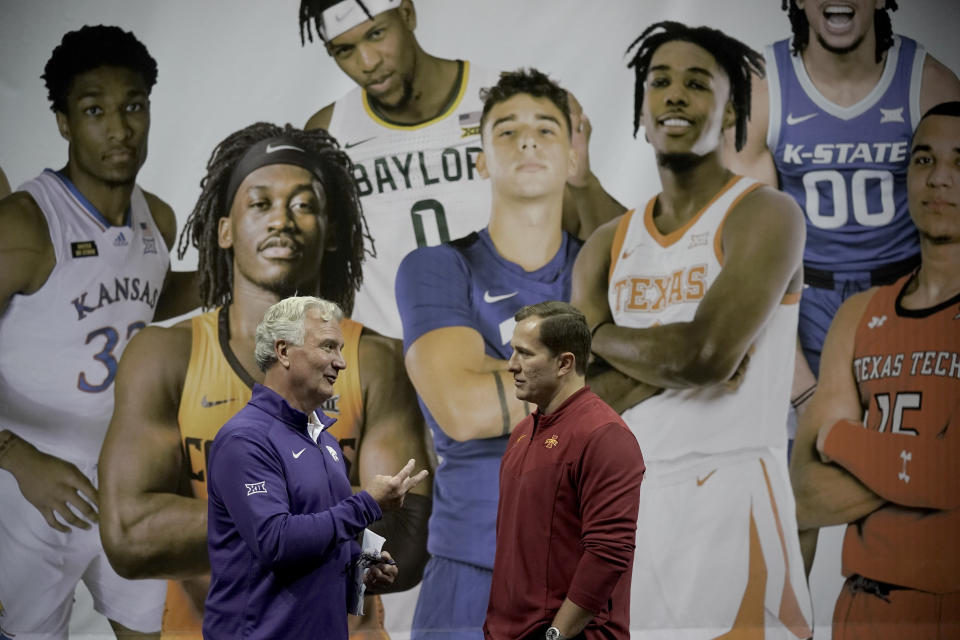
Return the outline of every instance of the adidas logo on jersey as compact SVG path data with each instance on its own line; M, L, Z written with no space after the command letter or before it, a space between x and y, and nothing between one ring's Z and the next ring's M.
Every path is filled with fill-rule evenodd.
M868 324L869 329L874 329L879 327L883 325L887 319L887 315L879 316L873 316Z
M115 247L116 246L127 246L128 242L122 230L116 237L113 243Z

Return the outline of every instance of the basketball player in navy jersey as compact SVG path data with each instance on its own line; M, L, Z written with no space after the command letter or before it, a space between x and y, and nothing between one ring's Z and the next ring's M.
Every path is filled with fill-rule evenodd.
M477 159L477 170L491 181L492 204L487 227L449 243L414 250L400 263L396 293L402 319L406 366L433 434L440 463L436 471L433 509L428 534L428 561L413 621L413 638L480 638L488 601L494 556L499 464L512 428L531 410L510 391L514 376L507 370L516 311L527 304L554 299L569 299L572 264L582 243L561 229L564 185L576 169L576 154L572 148L567 93L543 74L532 70L504 74L486 95L481 124L484 151Z
M424 51L416 37L417 16L412 0L302 0L300 10L301 35L312 39L315 32L337 64L358 86L343 97L313 114L305 128L326 128L341 142L352 158L365 212L375 239L376 254L365 261L363 287L358 295L354 317L388 335L399 338L401 327L394 296L395 268L406 254L417 247L436 245L481 229L488 221L490 190L476 170L477 155L481 152L479 118L483 106L478 91L497 83L497 74L462 60L440 58ZM606 193L590 170L587 149L591 126L576 100L571 98L572 144L578 155L578 170L567 182L564 228L584 239L599 225L624 209Z
M830 322L843 300L874 285L890 283L914 268L919 262L919 239L908 214L905 187L909 140L921 114L937 103L960 98L960 80L914 40L893 33L889 12L897 9L896 0L785 0L793 36L768 46L765 52L767 79L754 79L752 114L745 148L729 158L731 168L781 188L795 198L806 213L807 237L804 258L806 288L800 306L799 342L804 357L797 357L792 402L799 411L815 390L821 348Z
M150 117L149 95L157 76L156 62L132 33L102 25L69 32L54 51L43 73L61 136L68 141L68 162L59 172L48 169L0 202L0 514L0 601L3 611L2 628L12 636L66 637L76 582L83 580L92 594L95 608L108 617L117 635L159 631L163 600L163 583L125 581L110 567L99 540L96 462L113 406L113 384L119 356L132 336L153 318L179 314L196 305L177 306L177 300L160 295L179 286L164 287L175 230L175 216L169 206L134 183L146 156Z

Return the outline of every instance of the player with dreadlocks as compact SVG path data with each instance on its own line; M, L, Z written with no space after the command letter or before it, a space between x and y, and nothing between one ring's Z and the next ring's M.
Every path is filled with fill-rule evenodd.
M791 396L793 408L801 412L815 390L822 345L833 316L847 297L873 286L891 283L915 268L919 261L919 238L908 212L906 186L909 141L921 114L937 103L960 98L960 80L911 38L894 34L889 13L898 9L896 0L783 0L793 35L765 48L766 82L756 80L753 93L753 113L746 147L729 157L732 169L779 187L794 197L806 214L807 238L804 254L806 288L801 299L795 378ZM791 438L796 421L791 419Z
M365 263L365 282L359 293L354 316L390 336L401 337L401 323L395 296L395 275L400 262L411 250L457 239L486 226L490 208L490 189L474 168L481 149L479 120L482 107L479 90L497 84L497 74L462 60L440 58L424 51L415 35L417 16L412 0L300 0L301 40L317 35L336 64L358 85L351 92L312 115L305 128L323 127L343 142L354 163L364 209L377 242L377 255ZM578 172L569 179L565 205L565 229L583 239L602 222L625 209L609 196L591 171L586 153L591 127L576 100L571 100L573 145L579 156Z
M169 328L149 327L136 336L120 366L116 408L101 456L102 531L107 554L122 576L170 578L163 627L165 636L198 637L208 582L206 456L217 429L249 400L253 386L264 378L254 360L255 328L268 306L294 293L324 296L349 312L360 281L366 231L349 159L325 130L305 131L258 122L227 137L213 152L199 199L180 238L181 253L189 239L199 251L200 294L210 311ZM358 487L399 459L426 459L425 431L414 392L404 372L401 345L345 318L341 325L345 341L342 354L349 367L335 380L334 395L322 410L339 419L332 431L344 450L352 483ZM395 519L386 518L374 527L387 538L386 548L403 568L397 589L407 589L418 581L425 559L426 523L430 513L429 487L408 498ZM375 605L369 625L380 627Z
M663 190L640 211L630 211L599 229L585 244L575 264L572 303L584 312L594 334L592 350L610 368L588 376L591 386L620 411L644 449L647 472L641 493L631 594L630 628L636 633L685 631L701 638L758 629L809 637L812 617L796 530L794 504L786 467L786 421L802 269L803 219L791 197L727 169L723 155L724 131L738 129L741 144L750 102L750 76L760 72L760 55L737 40L711 28L662 21L647 28L628 50L636 77L637 122L655 151Z

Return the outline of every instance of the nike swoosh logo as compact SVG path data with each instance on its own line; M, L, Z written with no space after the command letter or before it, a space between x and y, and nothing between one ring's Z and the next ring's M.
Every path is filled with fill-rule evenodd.
M378 136L373 136L366 139L361 140L354 142L344 144L344 150L347 150L365 143L376 138Z
M810 119L818 115L818 113L813 113L802 116L794 117L792 113L787 115L786 122L789 125L795 125Z
M697 477L696 482L698 487L703 485L716 471L716 469L715 469L709 473L704 477L702 479Z
M639 249L643 246L643 242L639 242L634 244L631 248L624 250L621 255L621 259L627 259Z
M298 452L292 452L293 457L294 459L298 459L305 450L305 447Z
M351 6L342 14L335 14L336 21L339 22L343 21L353 11L355 7Z
M294 150L304 152L304 150L298 147L290 145L274 145L268 144L265 150L268 154L281 150L286 149Z
M209 408L220 405L235 401L235 398L230 398L221 400L209 401L205 395L201 398L201 406L204 408Z
M486 303L493 303L510 298L518 294L518 290L510 293L495 296L490 294L488 290L484 292L484 298L483 298Z

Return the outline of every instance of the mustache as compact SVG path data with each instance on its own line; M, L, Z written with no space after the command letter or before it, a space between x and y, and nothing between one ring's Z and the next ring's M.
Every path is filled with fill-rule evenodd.
M295 249L302 249L302 243L297 240L294 236L286 232L279 232L269 236L258 245L258 250L279 246L283 247L287 247Z

